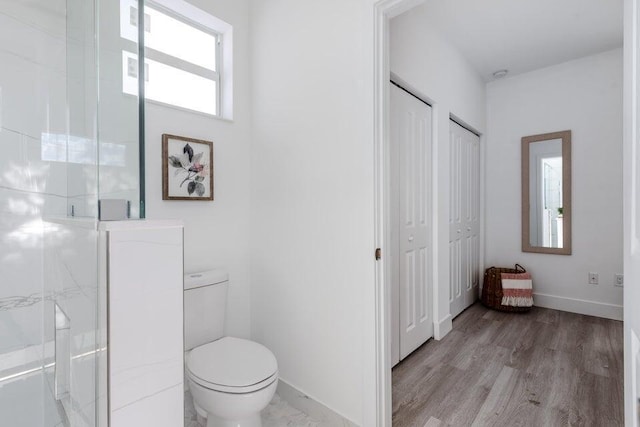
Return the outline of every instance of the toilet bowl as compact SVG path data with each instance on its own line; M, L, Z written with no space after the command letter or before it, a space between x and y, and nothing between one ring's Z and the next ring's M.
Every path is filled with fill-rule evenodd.
M206 427L261 427L260 413L270 402L276 390L278 381L278 368L276 359L272 352L261 344L248 340L234 337L222 336L224 316L226 305L227 276L218 270L185 276L185 341L187 352L185 359L187 380L199 419L206 419Z
M260 411L266 407L274 395L277 385L278 375L276 359L266 347L252 341L231 337L225 337L218 340L195 348L186 355L187 375L195 406L200 416L207 417L207 427L261 427Z

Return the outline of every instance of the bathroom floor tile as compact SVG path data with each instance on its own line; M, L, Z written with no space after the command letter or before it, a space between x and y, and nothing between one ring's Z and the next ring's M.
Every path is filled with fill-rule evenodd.
M294 408L276 394L268 406L262 412L263 427L278 427L282 426L301 427L319 427L320 423L316 421L306 414Z
M268 406L262 412L263 427L322 427L321 423L308 416L308 415L294 408L276 394ZM184 427L204 427L198 423L196 413L189 390L185 394L185 410Z

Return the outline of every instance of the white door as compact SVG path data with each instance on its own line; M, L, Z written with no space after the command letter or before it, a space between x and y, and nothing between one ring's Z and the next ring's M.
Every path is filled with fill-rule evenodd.
M480 271L479 273L480 191L480 141L478 136L454 122L450 120L450 216L449 220L450 228L449 232L450 270L450 307L451 315L455 317L477 300Z
M432 296L431 245L431 176L430 172L431 156L431 107L393 84L391 90L391 148L390 152L391 168L391 214L392 228L391 232L392 270L392 364L394 365L408 355L433 335L433 323L431 307Z

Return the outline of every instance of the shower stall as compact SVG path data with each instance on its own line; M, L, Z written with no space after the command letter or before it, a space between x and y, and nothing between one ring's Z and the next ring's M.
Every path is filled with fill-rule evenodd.
M144 120L143 83L144 67L138 59L143 53L144 17L139 0L0 0L0 206L0 424L15 427L108 426L107 377L106 287L100 272L103 268L99 242L99 200L118 199L126 204L129 218L144 218Z

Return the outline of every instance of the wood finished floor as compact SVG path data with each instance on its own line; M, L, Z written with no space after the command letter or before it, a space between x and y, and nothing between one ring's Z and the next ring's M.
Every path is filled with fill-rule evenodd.
M621 322L536 307L529 313L515 314L492 311L477 303L453 320L453 330L441 341L430 340L393 369L393 427L484 426L595 426L602 427L623 426L623 331Z

